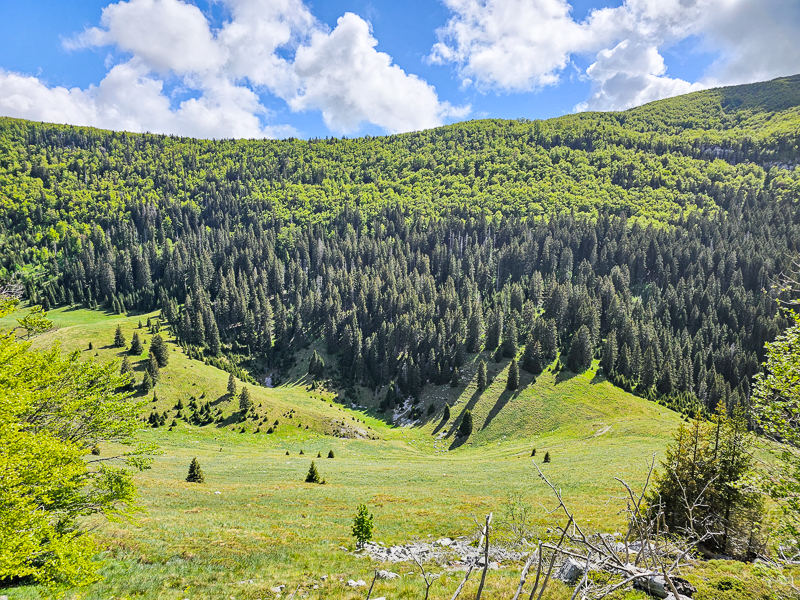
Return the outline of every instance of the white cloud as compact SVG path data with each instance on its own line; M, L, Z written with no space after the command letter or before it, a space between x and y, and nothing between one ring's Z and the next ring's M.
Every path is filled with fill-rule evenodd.
M438 31L439 42L433 46L430 58L435 63L456 65L463 85L473 84L481 90L530 91L556 83L574 55L596 55L596 60L585 74L592 83L592 96L576 108L622 108L704 87L750 82L796 73L800 60L800 2L785 0L625 0L621 6L591 11L585 20L579 22L572 18L568 0L442 0L453 13L447 24ZM721 55L701 80L693 83L667 76L660 50L683 40L693 35L702 41L704 50Z
M393 64L390 55L375 50L378 41L372 36L368 23L353 13L347 13L338 19L336 28L331 33L315 32L309 44L298 49L294 64L295 73L302 82L302 92L288 102L295 110L320 109L327 126L333 131L342 132L356 130L363 121L376 124L391 132L416 130L440 125L444 116L462 116L468 109L455 109L447 103L440 103L433 87L414 75L407 74L398 66Z
M686 81L665 76L666 68L663 57L659 53L657 48L644 43L625 40L612 49L603 50L598 53L596 62L587 69L587 74L593 82L593 92L588 101L577 106L576 110L621 110L656 100L687 93L705 87L700 84L693 84Z
M333 32L317 20L301 0L225 0L231 18L215 30L199 8L182 0L126 0L104 7L99 27L92 27L63 43L68 50L111 46L128 55L126 62L112 66L119 58L113 59L104 81L85 89L51 88L37 78L5 73L0 78L0 110L11 116L68 122L135 131L146 130L209 137L266 137L295 132L284 126L262 126L269 113L259 100L259 93L270 93L284 100L293 111L320 110L327 126L338 133L354 132L366 121L393 133L441 125L446 118L464 116L470 108L457 108L440 101L432 85L394 65L390 56L374 50L377 43L364 19L349 13L341 18ZM164 92L165 81L196 96L173 106Z

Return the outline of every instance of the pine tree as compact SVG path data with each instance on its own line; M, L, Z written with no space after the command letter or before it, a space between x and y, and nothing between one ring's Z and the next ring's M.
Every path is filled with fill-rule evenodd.
M141 341L139 337L138 332L134 332L132 338L131 346L130 350L130 354L134 356L139 356L142 354L143 348Z
M459 371L457 367L454 367L450 383L451 387L455 388L456 386L457 388L460 383L460 375Z
M644 354L644 356L639 387L643 391L647 391L655 384L657 375L657 367L652 347L648 347Z
M537 375L543 371L541 346L539 342L535 340L531 336L526 344L522 361L522 368L532 374Z
M459 427L459 434L462 436L468 436L472 434L473 428L473 419L471 411L468 408L465 412Z
M216 321L213 317L209 320L208 337L207 341L209 353L213 356L219 356L221 349L221 344L219 332Z
M487 373L485 361L481 360L478 365L477 380L477 387L478 391L482 393L486 389L487 385Z
M601 363L604 373L607 377L614 373L618 354L616 331L612 329L607 336L603 351Z
M517 327L515 318L510 318L508 327L506 327L503 333L503 357L510 358L516 357L519 349L518 346L518 338Z
M507 386L506 386L508 390L516 390L519 386L519 369L518 364L516 359L513 359L510 364L507 382Z
M125 387L129 390L132 386L134 377L134 373L131 365L129 360L126 355L123 359L120 369L120 374L128 377L128 383Z
M125 337L123 333L120 325L118 325L115 332L114 345L115 347L120 348L124 347L126 343Z
M235 396L237 392L237 386L236 381L232 372L229 376L227 386L227 391L231 396Z
M160 371L159 367L158 362L154 354L150 353L148 361L146 368L147 373L148 373L154 386L157 383L160 377Z
M353 521L352 530L352 534L355 539L358 548L363 547L365 543L371 540L374 526L373 523L373 515L368 512L366 505L359 504Z
M187 482L200 483L204 483L204 476L197 458L193 458L190 464L188 474L186 480Z
M169 358L169 350L162 337L158 334L153 337L149 352L155 356L159 367L163 368L167 366Z
M442 421L445 422L449 421L451 414L450 408L448 404L445 404Z
M253 402L249 390L246 386L243 386L239 396L239 409L241 413L245 414L249 412L253 407Z
M586 325L582 325L574 335L572 341L568 358L567 363L568 368L575 373L579 373L591 366L592 354L591 333Z
M316 466L313 460L312 461L308 472L305 479L305 483L311 483L320 484L320 477Z
M140 390L142 394L146 394L150 392L153 386L152 378L146 370L145 372L142 381L140 385Z

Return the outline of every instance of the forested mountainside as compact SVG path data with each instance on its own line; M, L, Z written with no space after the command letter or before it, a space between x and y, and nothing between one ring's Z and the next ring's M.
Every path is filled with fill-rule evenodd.
M0 279L22 278L32 301L50 306L71 302L122 310L161 308L188 352L230 368L246 367L257 374L292 363L295 351L322 337L341 363L335 377L340 386L390 387L384 403L392 404L396 393L415 396L425 384L449 381L468 354L482 349L520 358L523 367L535 372L560 353L560 362L575 372L600 356L606 376L620 386L688 412L714 408L719 401L747 406L750 380L763 357L763 344L787 324L768 291L775 276L790 269L800 243L800 170L800 75L764 83L695 93L619 113L586 113L545 121L474 121L416 133L354 140L216 141L121 133L0 118Z

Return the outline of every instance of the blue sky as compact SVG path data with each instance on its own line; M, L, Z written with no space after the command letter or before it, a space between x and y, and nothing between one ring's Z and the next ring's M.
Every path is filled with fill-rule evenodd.
M124 2L27 0L0 4L0 114L38 120L204 137L310 137L372 135L415 130L471 118L548 118L580 110L619 110L661 98L708 87L763 80L800 71L800 1L788 0L424 0L403 3L380 0L317 1L287 0L130 0Z

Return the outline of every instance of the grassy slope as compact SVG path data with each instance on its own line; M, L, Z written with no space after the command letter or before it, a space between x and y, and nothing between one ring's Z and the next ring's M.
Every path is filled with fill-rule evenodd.
M544 512L553 503L530 462L530 448L537 447L537 463L548 449L554 462L542 466L588 526L610 531L620 527L613 476L623 474L631 482L640 482L646 468L645 460L662 449L679 420L673 412L623 393L595 376L593 371L562 380L545 371L533 385L524 373L522 389L514 395L504 391L506 363L489 365L493 384L479 399L474 393L474 362L465 368L463 387L429 387L422 402L436 402L439 411L422 427L394 428L371 416L313 398L303 385L254 389L254 398L270 416L295 408L298 420L314 425L308 430L283 425L275 435L236 433L233 426L179 427L170 433L164 428L144 432L143 437L157 442L163 450L151 470L136 477L145 511L135 522L106 524L97 532L106 550L105 580L82 592L80 598L252 598L275 597L267 589L279 583L309 585L297 597L322 598L354 598L338 579L369 578L370 564L338 549L341 544L351 546L349 527L356 504L364 501L375 514L376 538L390 544L418 537L468 534L474 529L472 516L500 510L509 491L521 493L534 507L541 532L555 521ZM85 349L93 340L99 360L115 358L118 350L106 346L119 322L128 338L139 319L82 310L57 310L50 314L59 328L35 340L38 347L59 340L65 349ZM179 351L173 352L158 389L160 410L193 393L215 399L223 398L228 374L187 358ZM448 427L438 428L444 401L454 404L452 424L468 404L475 413L475 434L456 451ZM380 440L339 439L321 434L332 420L360 418ZM377 583L374 596L419 597L420 578L408 575L400 582ZM516 574L503 568L489 577L489 598L511 596ZM332 448L337 458L317 460L326 486L302 483L311 458ZM184 482L190 458L198 456L207 479L203 486ZM431 591L434 598L449 597L458 582L456 574L439 581ZM11 598L36 598L41 592L34 588L18 588ZM569 597L566 590L555 586L552 598ZM390 567L401 574L413 571L406 564ZM324 585L319 578L324 574L332 576Z

